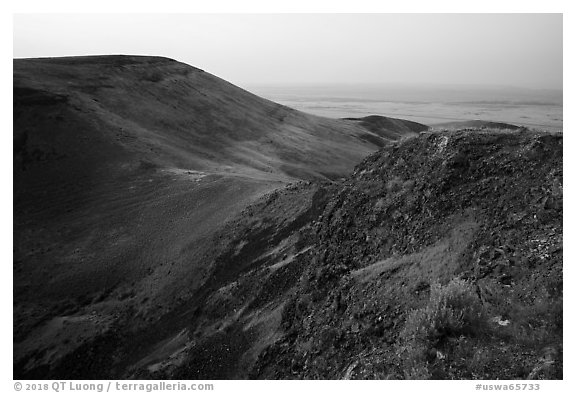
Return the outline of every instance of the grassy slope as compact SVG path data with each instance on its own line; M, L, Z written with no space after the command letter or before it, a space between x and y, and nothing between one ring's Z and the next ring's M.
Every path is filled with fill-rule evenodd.
M14 307L17 374L34 353L36 359L23 368L47 375L39 365L51 364L79 346L125 322L127 310L133 310L131 328L140 329L153 323L178 306L185 307L197 291L213 289L214 262L222 246L212 243L226 222L257 198L294 180L344 177L356 163L383 143L383 138L354 122L316 117L261 99L201 70L164 58L112 56L102 57L14 60ZM400 120L403 135L419 131L407 129ZM149 338L146 345L153 345L158 338Z
M98 134L106 140L158 165L201 170L244 172L252 173L258 171L290 176L292 170L309 177L340 176L348 172L358 159L374 149L373 145L360 139L370 132L354 123L308 115L255 96L212 75L184 64L162 58L112 57L15 60L14 79L18 95L26 102L26 94L32 96L46 93L66 100L69 106L101 122ZM336 162L333 156L340 156Z

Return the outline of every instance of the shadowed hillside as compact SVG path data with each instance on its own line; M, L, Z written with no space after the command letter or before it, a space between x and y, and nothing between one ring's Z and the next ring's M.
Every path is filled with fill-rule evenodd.
M415 134L428 127L414 123L383 118L381 126L353 121L327 119L299 112L258 97L201 70L166 58L129 56L99 56L93 57L14 60L14 345L15 377L78 376L73 365L81 365L85 378L107 375L125 376L142 365L179 328L177 343L187 342L184 328L198 316L193 313L197 304L249 266L252 255L230 250L232 239L227 237L228 223L259 198L300 180L331 181L347 176L360 160L391 140ZM119 364L103 358L112 353L108 345L117 349ZM304 217L294 224L293 231L305 223ZM76 356L89 350L83 362ZM261 249L262 242L250 247Z

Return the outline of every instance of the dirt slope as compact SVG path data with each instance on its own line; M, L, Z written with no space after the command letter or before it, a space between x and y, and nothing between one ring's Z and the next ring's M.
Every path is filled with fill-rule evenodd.
M356 122L316 117L264 100L201 70L166 58L127 56L99 56L93 57L14 60L14 356L16 376L68 375L69 369L55 368L65 357L119 332L147 330L160 319L170 320L173 310L182 310L199 292L213 290L215 264L221 249L214 243L226 223L261 196L300 179L336 179L348 175L356 163L387 141ZM402 135L418 133L399 120ZM158 337L148 337L146 351L162 340ZM86 377L99 375L96 369L88 367Z

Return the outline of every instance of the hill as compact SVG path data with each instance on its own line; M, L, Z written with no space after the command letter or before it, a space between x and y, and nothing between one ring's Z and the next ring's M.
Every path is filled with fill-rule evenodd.
M130 56L16 60L14 64L14 377L18 379L112 379L135 378L180 379L292 378L329 379L560 379L563 375L563 275L563 199L562 134L474 124L483 128L431 132L422 124L376 116L341 120L316 117L264 100L198 69L168 59Z
M173 356L147 357L138 376L157 378L374 379L562 379L563 295L562 260L562 135L527 131L474 130L425 133L385 147L360 163L350 178L340 183L322 185L301 183L269 195L250 208L224 234L232 240L219 262L240 266L240 273L222 277L217 289L192 308L197 316L181 330L189 339L170 349Z
M281 307L280 338L261 355L251 374L253 378L420 379L562 379L562 135L524 131L475 130L428 133L385 147L362 162L346 182L326 188L324 207L310 227L301 253L291 264L301 265L289 297L277 297L276 304Z
M468 128L482 128L507 130L518 130L526 127L500 122L489 121L481 120L469 120L467 121L456 121L444 123L436 124L435 128L454 130Z
M141 312L131 316L131 323L119 320L104 333L73 350L42 376L57 377L220 379L227 378L320 379L555 379L562 378L562 321L563 317L562 238L562 134L525 131L471 130L425 133L388 145L359 164L349 178L341 182L297 182L267 194L225 224L210 241L210 248L216 251L210 276L193 298L185 299L180 306L135 330L125 329L143 318Z
M89 57L14 60L14 308L15 376L72 376L71 370L57 367L83 348L95 348L112 333L147 332L189 306L189 302L216 288L219 277L219 257L225 244L216 243L226 223L263 195L299 180L331 181L347 176L361 159L396 138L412 135L428 127L396 119L383 129L367 127L355 121L327 119L299 112L256 96L206 72L166 58L131 56L93 56ZM163 339L161 334L146 339L140 350L147 351ZM100 376L98 367L86 367L86 377ZM127 363L140 355L132 353L122 360ZM129 341L125 336L119 348L127 349Z
M25 164L34 159L33 153L40 159L58 155L72 156L77 151L84 151L79 141L89 141L99 147L92 152L95 157L83 157L84 170L92 170L95 161L127 161L145 156L147 165L240 173L270 173L277 177L335 178L347 174L358 158L375 149L366 138L374 139L373 131L349 122L309 115L258 97L196 68L165 58L129 56L103 56L45 59L14 60L14 103L20 126L15 136L19 146L27 143L37 149L22 158ZM46 141L34 141L39 135L27 135L27 122L36 127L40 121L43 126L58 130L59 139L49 140L55 146L34 146ZM386 126L391 131L401 130L396 136L427 127L414 123L398 120ZM90 118L92 123L77 127L74 122ZM33 111L34 117L25 119ZM332 158L336 155L341 158L337 161ZM116 150L122 147L121 156Z

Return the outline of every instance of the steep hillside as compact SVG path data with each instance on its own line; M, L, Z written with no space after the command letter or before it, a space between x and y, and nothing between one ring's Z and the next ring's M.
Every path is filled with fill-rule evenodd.
M221 228L209 243L214 261L209 277L195 295L153 322L137 311L126 321L119 320L104 333L68 353L51 369L30 369L23 375L77 378L171 378L188 379L255 378L387 379L420 378L447 379L562 379L562 248L562 134L523 131L465 130L422 134L388 146L364 160L349 179L337 183L299 182L266 194Z
M93 57L14 60L14 307L15 375L45 376L63 357L113 331L143 330L210 287L220 249L212 247L214 240L228 221L260 197L293 181L305 179L333 180L346 176L359 161L392 138L385 139L356 122L312 116L262 99L199 69L165 58L129 56L101 56ZM401 125L399 136L417 133L424 125L412 129L399 120L390 131Z
M363 140L373 132L349 122L309 115L258 97L196 68L166 58L126 56L91 57L14 60L14 110L19 124L15 136L18 146L27 146L27 154L22 159L25 165L36 159L46 159L83 153L83 170L92 170L103 161L125 161L144 156L150 165L240 173L262 172L287 177L341 177L366 154L375 150L370 142ZM387 126L391 130L412 133L423 128L418 124L400 120ZM55 138L48 141L26 131L27 126L57 129L43 138ZM82 144L96 145L88 157ZM82 120L89 124L75 124Z
M387 147L366 159L346 182L329 188L326 206L311 230L310 248L297 262L305 268L282 312L282 337L260 357L251 378L320 378L549 379L562 378L562 135L523 131L511 132L476 130L425 134Z
M562 379L562 135L524 131L469 130L452 132L428 133L386 147L359 164L351 178L339 184L301 184L268 196L248 210L227 235L232 241L224 259L243 266L238 276L230 276L196 309L199 317L185 327L188 339L182 342L177 356L154 358L140 377L213 378L402 379L407 378L462 379Z

